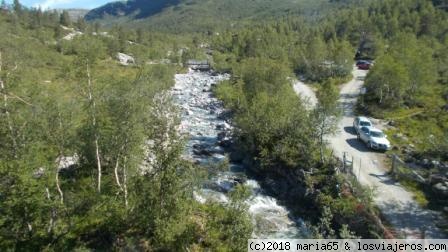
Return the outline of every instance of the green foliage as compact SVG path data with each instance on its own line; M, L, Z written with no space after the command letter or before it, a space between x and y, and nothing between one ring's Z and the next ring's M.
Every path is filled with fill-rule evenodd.
M61 13L60 17L60 21L59 21L61 25L68 26L70 26L72 23L70 19L69 13L65 10Z
M375 68L367 75L365 84L368 91L366 97L368 103L370 99L373 100L381 106L388 107L398 107L403 104L404 96L406 92L406 83L409 83L409 77L405 67L399 62L390 56L386 55L378 59Z
M212 205L209 211L214 211L212 220L207 223L210 229L216 232L208 233L205 242L212 246L209 246L219 251L241 251L246 249L247 245L247 240L250 239L252 232L252 225L248 211L247 206L244 202L250 194L249 189L243 186L239 185L230 193L230 208L224 212L220 209Z
M323 157L324 135L332 133L339 112L335 105L337 97L336 79L349 77L356 47L360 58L376 58L375 65L366 78L367 94L364 100L371 111L379 108L384 115L393 115L408 108L425 113L396 121L412 138L421 139L422 154L447 160L447 120L443 95L447 93L447 14L425 0L385 1L314 1L230 1L181 2L174 7L163 8L162 14L151 17L148 23L135 31L116 25L105 35L99 23L89 25L80 19L73 25L86 33L71 40L59 40L69 33L59 25L72 26L67 12L61 13L26 9L15 0L11 12L2 12L0 19L0 35L2 98L6 97L0 108L0 243L1 250L201 250L242 251L253 229L244 202L248 189L240 186L231 192L229 205L199 204L191 198L195 185L192 164L180 159L183 144L175 130L178 120L166 116L177 113L163 93L173 85L173 65L148 65L159 60L181 63L190 58L206 59L203 45L213 57L216 70L233 72L233 78L217 87L216 93L234 113L239 128L235 134L243 151L254 159L254 166L267 174L307 171L303 183L318 196L313 203L322 215L317 232L320 237L354 237L345 223L364 236L373 230L364 210L371 211L368 195L339 195L338 186L342 181L336 176L332 162L319 162L319 148ZM321 83L318 94L319 103L315 111L308 111L294 93L289 79L294 73ZM135 67L121 67L114 60L118 51L131 54L138 60ZM146 31L147 26L160 31L206 31L190 37ZM96 154L103 163L101 194L96 191ZM80 158L75 167L60 169L61 156ZM313 13L320 9L329 15L291 15ZM124 16L113 22L118 23L134 17ZM136 4L139 0L115 5ZM338 6L351 6L329 12ZM99 147L95 154L95 137Z
M292 91L291 83L288 79L289 73L288 69L277 62L272 60L254 58L245 60L234 70L236 77L232 81L219 85L215 93L230 107L236 111L235 120L242 131L238 133L244 150L253 155L266 168L271 168L278 164L282 164L291 167L296 167L300 164L309 164L313 162L313 157L316 146L312 138L313 127L309 115L301 102Z
M447 102L443 97L446 91L446 35L443 31L448 27L446 11L436 8L428 1L409 0L399 2L389 1L379 4L373 4L368 8L376 15L370 14L364 17L373 21L369 24L370 30L364 38L366 55L373 54L380 55L366 78L367 93L363 98L363 111L371 114L375 117L388 119L395 121L397 128L391 129L389 135L404 134L409 140L404 141L394 138L390 138L396 147L412 144L416 146L416 156L444 160L444 154L438 150L445 150L443 141L430 139L446 139L447 126L445 122L446 118L443 108ZM377 47L369 41L381 41L384 46ZM368 51L373 48L380 48L381 53L372 53ZM359 57L364 57L363 51Z
M341 115L341 111L338 105L339 91L335 83L331 80L327 80L321 86L317 93L318 103L315 108L313 112L313 119L316 126L316 134L317 140L320 145L320 150L321 162L324 163L325 162L324 151L325 145L324 136L331 135L335 133L338 129L338 121Z
M240 30L237 34L230 32L217 35L213 37L213 47L217 50L214 53L216 63L218 68L228 69L230 63L248 58L255 57L264 59L271 59L281 63L283 68L288 67L298 74L302 75L308 79L315 81L321 81L330 78L343 78L350 75L352 68L353 50L351 45L347 42L332 38L327 41L325 41L312 30L310 26L299 25L300 20L291 20L287 19L274 24L266 24Z
M107 56L108 43L116 43L119 38L86 34L67 41L53 41L65 35L58 22L53 13L44 12L40 15L30 15L33 11L23 10L22 15L30 18L15 23L13 13L0 16L0 48L2 65L0 79L4 85L1 89L0 128L0 212L0 249L25 251L34 250L59 251L82 250L182 250L192 248L217 248L211 245L217 244L226 250L241 250L251 233L251 224L242 202L237 198L231 206L198 205L192 197L192 191L197 186L192 174L192 164L179 158L184 145L177 133L176 111L164 92L173 85L173 76L176 69L169 65L146 65L148 55L144 55L135 67L121 67ZM161 59L174 45L166 41L175 41L157 34L137 45L128 44L124 50L133 50L134 46L140 46L139 50L155 50ZM102 165L102 181L101 194L97 190L97 167L95 156L99 154ZM216 236L210 244L201 243L201 235L210 233L221 234L223 229L228 233ZM71 167L64 167L61 157L77 160ZM195 222L195 216L205 216L201 221L207 225ZM95 150L94 138L98 140L98 154ZM127 43L128 35L120 38Z

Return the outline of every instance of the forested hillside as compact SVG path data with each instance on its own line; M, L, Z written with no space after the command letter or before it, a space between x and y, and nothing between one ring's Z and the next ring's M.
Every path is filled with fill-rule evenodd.
M171 1L153 0L133 0L124 2L113 2L92 10L86 16L86 20L93 22L96 21L108 25L116 24L128 27L135 26L153 30L161 30L179 33L194 32L207 32L218 31L224 28L240 27L255 21L261 21L272 20L280 17L301 15L307 17L319 17L336 9L354 5L360 5L371 0L345 0L339 1L317 0L278 0L274 1L268 0L175 0Z
M175 110L165 92L173 83L173 74L179 69L174 65L146 65L146 59L158 59L155 55L142 54L136 65L123 67L115 59L117 52L145 51L150 54L154 50L165 56L173 45L170 39L141 33L141 44L131 44L119 34L99 35L101 30L94 32L95 27L82 26L84 32L71 39L60 39L70 33L62 24L72 27L70 20L53 12L43 12L25 9L18 4L11 10L3 9L0 18L0 92L1 96L0 135L0 249L24 251L39 250L69 251L76 249L112 250L116 249L177 251L189 248L208 248L239 251L251 233L251 226L237 192L231 204L225 207L214 204L198 204L191 195L199 176L193 169L194 165L179 158L184 146L177 132ZM147 161L149 151L153 161ZM154 144L148 145L150 139Z

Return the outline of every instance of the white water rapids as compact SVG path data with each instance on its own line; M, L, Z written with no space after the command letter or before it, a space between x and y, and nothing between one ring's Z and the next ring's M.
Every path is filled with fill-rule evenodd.
M212 86L231 77L227 75L219 75L203 72L190 71L188 73L175 75L175 85L171 91L175 102L181 109L182 113L181 120L181 132L190 136L184 157L204 165L209 164L218 164L226 159L227 152L224 147L231 141L232 124L223 116L225 112L222 103L214 97L211 91ZM256 180L247 179L244 167L239 164L230 163L227 171L221 172L204 182L202 189L194 193L195 198L200 202L214 201L224 204L228 202L227 193L237 184L242 183L249 187L252 193L247 202L254 226L253 238L299 238L305 236L305 229L303 223L300 219L294 220L286 208L278 204L276 199L265 194Z

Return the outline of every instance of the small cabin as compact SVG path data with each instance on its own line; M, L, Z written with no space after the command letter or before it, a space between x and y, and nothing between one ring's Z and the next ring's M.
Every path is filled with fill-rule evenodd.
M188 60L186 63L187 66L193 70L207 71L211 69L211 66L208 60Z

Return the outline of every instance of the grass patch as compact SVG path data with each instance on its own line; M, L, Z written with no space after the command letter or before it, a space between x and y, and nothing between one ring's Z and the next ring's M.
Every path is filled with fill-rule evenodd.
M417 203L422 207L425 208L427 207L429 202L427 198L420 185L417 183L413 181L405 180L400 180L401 185L407 190L413 193L414 198Z

